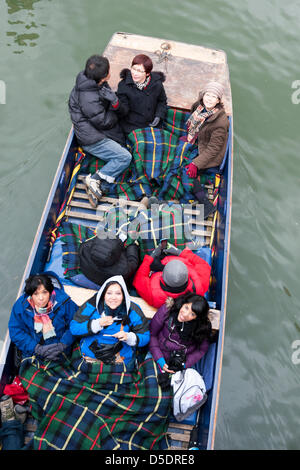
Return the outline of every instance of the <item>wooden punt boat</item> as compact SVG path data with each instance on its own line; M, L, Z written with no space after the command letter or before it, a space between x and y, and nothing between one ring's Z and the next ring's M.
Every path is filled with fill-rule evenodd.
M174 450L188 448L191 430L196 434L196 449L213 449L217 423L217 417L220 388L226 312L231 219L233 159L233 124L231 91L228 66L225 52L174 41L119 32L113 35L103 54L109 58L111 66L111 75L110 84L113 89L117 88L120 71L129 65L134 55L142 52L150 56L154 63L154 70L160 70L166 74L165 88L168 98L168 105L173 110L188 111L197 97L202 84L210 80L219 80L224 84L225 90L223 101L230 123L230 128L226 156L219 172L212 185L207 186L209 196L217 205L217 211L200 227L194 228L194 234L199 236L202 244L210 247L212 254L212 272L209 299L214 330L218 330L217 339L210 357L210 368L211 384L206 403L202 406L200 414L192 424L170 423L169 431ZM22 295L25 279L31 274L43 271L51 253L54 232L59 218L88 226L95 226L109 208L117 202L113 198L103 198L96 212L89 205L82 181L83 176L79 174L74 187L70 192L70 183L76 172L76 162L78 145L72 128L66 142L32 246L17 296ZM10 381L15 373L14 358L14 348L7 331L0 359L0 395L6 383ZM91 295L89 290L67 284L64 289L79 304ZM137 299L141 304L145 314L151 317L154 312L142 299ZM127 201L129 205L140 206L138 201ZM66 196L68 189L70 194L66 201Z

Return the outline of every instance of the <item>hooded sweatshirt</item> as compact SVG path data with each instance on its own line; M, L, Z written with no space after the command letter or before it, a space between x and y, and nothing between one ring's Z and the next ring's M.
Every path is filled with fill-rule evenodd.
M127 342L123 341L120 354L124 359L125 364L128 364L135 356L136 347L142 347L148 344L150 339L149 326L149 322L138 305L131 301L125 282L122 276L113 276L105 282L97 293L80 307L76 313L71 323L70 328L73 335L82 337L80 344L82 355L88 357L97 358L92 350L96 340L98 346L105 345L110 345L118 342L118 339L110 336L120 331L122 326L125 332L130 333ZM99 324L97 320L107 315L103 300L103 293L108 283L116 282L121 286L124 296L124 303L123 308L119 309L115 316L111 309L109 313L116 318L111 325L99 328Z

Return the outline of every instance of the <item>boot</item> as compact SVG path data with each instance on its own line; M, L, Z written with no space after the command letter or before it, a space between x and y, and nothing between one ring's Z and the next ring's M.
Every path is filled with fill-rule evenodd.
M207 197L206 192L203 186L196 180L195 185L193 191L193 193L197 200L200 204L203 204L204 208L204 220L206 220L208 216L212 214L216 211L216 207L211 203Z
M24 424L27 418L28 413L30 410L31 409L27 406L23 406L19 404L16 404L14 408L14 412L17 419L23 424Z
M12 398L8 395L3 395L0 400L0 404L1 418L2 423L16 419L14 412L14 406Z

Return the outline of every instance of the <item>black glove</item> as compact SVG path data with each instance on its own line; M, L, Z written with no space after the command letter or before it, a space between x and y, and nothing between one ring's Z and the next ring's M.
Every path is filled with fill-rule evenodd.
M150 123L149 124L150 127L155 127L159 124L160 120L160 118L156 116L152 122Z
M57 349L57 343L53 343L55 344L43 345L37 344L34 351L37 355L43 358L46 358L46 356Z
M56 347L54 348L49 350L49 352L45 355L45 359L48 360L54 360L54 361L58 360L61 354L67 347L67 345L59 342L52 345Z
M182 250L179 249L173 245L170 245L169 247L163 250L163 253L166 255L170 255L179 256L182 251Z
M100 96L105 99L111 102L113 104L111 105L116 105L118 102L118 98L116 94L111 89L104 86L99 90L99 92Z
M155 257L153 261L150 266L150 270L154 272L162 272L165 266L161 261L159 257Z
M160 243L156 248L152 251L150 256L153 258L160 257L162 253L162 248Z

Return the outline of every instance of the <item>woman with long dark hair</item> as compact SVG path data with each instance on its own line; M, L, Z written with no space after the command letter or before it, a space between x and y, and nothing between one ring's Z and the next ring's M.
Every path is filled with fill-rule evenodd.
M150 341L149 348L150 352L162 371L172 373L193 366L205 353L208 349L212 331L211 324L208 315L209 311L209 307L206 299L202 296L190 293L174 299L170 299L162 306L158 310L151 321L150 328Z

